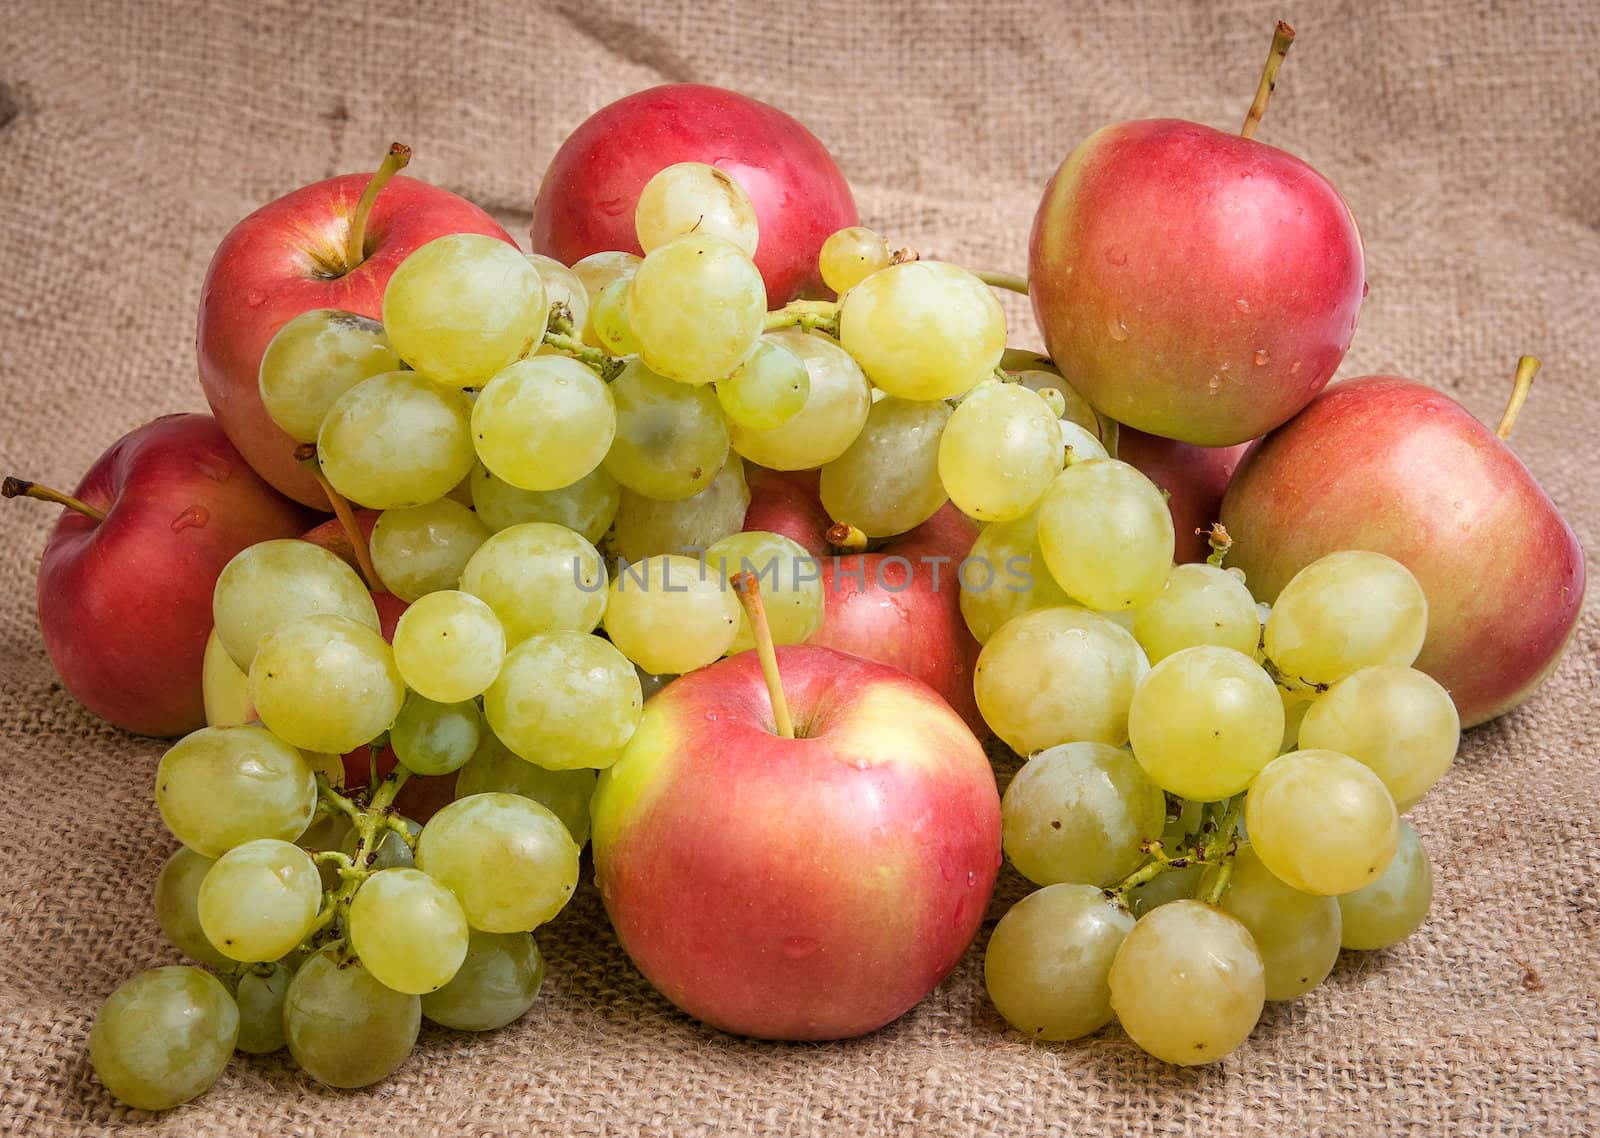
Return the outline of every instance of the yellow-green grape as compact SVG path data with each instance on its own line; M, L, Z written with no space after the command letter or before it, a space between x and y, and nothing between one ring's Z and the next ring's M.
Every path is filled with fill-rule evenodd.
M1298 732L1301 747L1334 750L1358 759L1379 774L1401 811L1407 810L1450 769L1460 740L1460 717L1447 691L1432 678L1414 669L1393 665L1378 665L1358 670L1336 683L1308 706Z
M431 1021L456 1030L481 1031L492 1030L513 1022L531 1007L543 982L545 963L530 933L523 932L502 934L471 930L466 957L453 979L443 987L422 997L422 1013Z
M317 614L283 624L263 639L250 671L251 688L261 722L282 740L302 749L339 755L373 740L392 725L404 698L405 686L389 647L380 634L342 616Z
M198 915L207 939L230 959L247 962L274 961L293 950L310 932L322 901L322 883L317 867L306 851L290 842L262 838L231 849L215 862L202 882L198 898Z
M231 969L235 962L218 951L206 937L199 923L198 900L200 885L214 861L186 847L180 847L165 862L158 876L154 892L154 906L159 927L170 943L191 959L217 969Z
M419 505L445 496L470 472L475 459L470 422L471 404L464 394L439 388L415 372L391 372L363 380L340 396L323 421L317 440L318 458L326 478L342 496L375 510Z
M1006 323L1000 304L989 287L973 274L953 264L924 260L891 265L863 279L842 298L839 313L839 342L858 362L872 383L892 396L915 400L937 400L959 396L993 373L1005 349Z
M1108 448L1114 444L1117 436L1114 422L1100 416L1089 402L1066 381L1047 358L1027 350L1007 348L999 367L1016 376L1021 385L1043 396L1052 389L1061 397L1059 414L1063 422L1077 424Z
M663 502L624 489L608 546L610 550L630 563L660 554L699 555L715 542L741 529L751 499L741 458L731 453L722 469L707 487L689 498Z
M1016 384L987 382L972 390L955 410L943 432L938 452L938 474L951 499L964 514L982 521L1009 521L1031 513L1054 477L1062 470L1064 453L1061 421L1039 395Z
M311 613L332 613L345 616L376 631L380 624L371 593L353 568L326 548L298 539L273 539L247 547L230 560L219 575L213 594L214 629L224 649L241 671L248 673L261 637L282 623Z
M475 698L485 690L498 673L507 649L505 631L490 605L466 592L446 590L426 595L410 605L397 621L393 641L394 661L405 683L418 694L441 703L454 703Z
M1124 1030L1142 1049L1167 1062L1180 1065L1207 1064L1223 1057L1243 1043L1261 1016L1265 1001L1264 966L1249 931L1234 917L1198 900L1183 899L1153 909L1140 918L1121 945L1109 974L1110 1002Z
M452 234L434 239L415 250L396 268L385 289L381 317L395 350L410 366L438 384L456 388L476 386L537 347L545 331L549 305L540 273L515 246L483 234Z
M1045 887L1022 898L1003 915L993 931L983 958L986 989L997 1011L1018 1031L1041 1042L1077 1039L1100 1028L1113 1019L1108 976L1116 953L1134 925L1134 918L1116 907L1099 888L1078 884L1058 884Z
M1280 754L1297 749L1300 728L1306 715L1319 697L1319 693L1314 689L1302 689L1290 690L1279 685L1278 691L1284 709L1285 719L1284 735L1280 747Z
M639 342L633 331L629 310L629 299L632 274L609 282L596 296L590 311L588 329L597 347L613 356L637 355L640 350Z
M381 323L356 314L333 309L314 309L292 318L274 335L263 354L259 371L259 390L263 406L273 421L298 443L315 442L322 421L336 400L348 389L368 377L401 369L401 360L388 341Z
M1074 607L1053 607L1031 611L1005 624L986 643L975 667L974 692L984 720L1014 750L1023 756L1061 743L1087 741L1119 746L1128 741L1128 711L1134 692L1149 666L1132 635L1104 616Z
M809 639L822 625L825 601L818 560L791 538L767 531L736 532L708 547L704 559L714 579L725 581L737 573L750 572L756 576L774 644L799 644ZM756 646L748 619L740 605L737 633L727 652L736 653Z
M239 1017L239 1030L236 1044L237 1050L250 1054L270 1054L283 1048L286 1042L283 1027L283 1007L293 972L285 965L274 962L245 970L239 975L234 997Z
M1077 423L1062 419L1059 422L1066 462L1070 463L1095 458L1105 459L1111 457L1104 444L1088 430Z
M1411 825L1402 819L1396 852L1389 865L1378 878L1359 890L1341 895L1337 899L1343 920L1341 944L1345 948L1363 950L1387 948L1409 937L1426 920L1433 894L1433 872L1429 857Z
M777 428L754 429L733 421L730 428L732 447L743 457L762 466L779 470L803 470L820 466L840 457L860 433L866 422L872 401L872 390L859 365L837 343L823 334L786 330L764 336L765 341L779 345L799 357L807 369L810 391L803 408Z
M1134 917L1140 917L1158 907L1180 900L1194 898L1203 881L1207 867L1200 865L1192 865L1177 869L1169 869L1149 881L1134 887L1128 893L1128 906Z
M455 587L469 558L489 536L490 531L472 510L449 497L419 506L382 512L374 524L369 542L373 564L388 591L408 603L432 592Z
M728 426L713 390L672 382L636 360L630 360L610 387L617 407L617 432L603 466L624 488L663 501L687 498L705 488L724 466L729 446Z
M672 239L692 234L709 234L730 242L753 258L759 238L756 212L745 189L729 174L708 164L683 161L660 170L641 188L635 212L635 227L640 244L647 254Z
M462 798L481 793L508 793L521 795L547 806L563 823L580 849L588 841L590 830L589 804L597 782L598 771L592 768L552 770L514 755L492 732L485 732L477 752L459 772L455 785L455 798Z
M358 859L358 847L362 846L361 831L354 826L347 829L340 844L340 850L370 871L398 868L410 868L415 864L411 847L404 838L387 825L375 834L371 853L362 848ZM397 815L392 818L403 823L413 843L420 833L421 824Z
M569 486L549 492L523 491L499 479L479 463L470 479L472 504L479 518L494 532L524 523L545 522L560 525L577 532L592 544L598 542L610 528L619 508L621 487L603 466Z
M508 647L533 635L559 630L592 631L599 622L606 606L606 568L595 547L580 535L564 527L548 523L527 523L502 530L490 537L471 557L461 575L460 589L487 602L502 623Z
M616 430L616 407L610 389L591 368L565 356L545 356L516 362L494 376L479 394L471 410L472 434L481 463L504 481L523 490L548 491L567 487L593 471L605 456Z
M1158 596L1171 568L1175 542L1172 518L1160 490L1136 468L1116 460L1094 459L1075 463L1059 473L1044 494L1038 510L1038 529L1041 548L1051 573L1069 596L1093 609L1104 611L1135 609L1153 601Z
M1255 852L1274 875L1295 888L1318 895L1336 895L1355 891L1376 880L1389 864L1395 852L1400 833L1398 816L1392 798L1379 777L1369 768L1349 756L1326 750L1298 750L1273 759L1251 783L1245 806L1246 827Z
M1337 960L1341 935L1340 903L1336 898L1305 893L1281 881L1265 867L1248 843L1237 850L1227 886L1219 902L1220 908L1243 923L1253 938L1264 967L1265 999L1272 1001L1292 1000L1312 990L1328 976Z
M755 344L750 353L733 373L718 381L715 388L719 402L731 423L755 430L772 430L791 420L805 407L810 395L810 376L803 360L771 338L763 338Z
M1207 645L1223 647L1254 657L1259 640L1260 625L1254 599L1240 578L1215 566L1201 563L1176 565L1171 570L1159 594L1135 611L1133 632L1153 664L1183 649Z
M313 853L340 849L343 841L353 832L348 816L341 811L333 810L319 813L311 825L295 842L301 848ZM324 890L335 889L341 883L337 866L331 863L318 864Z
M1204 646L1180 650L1153 666L1135 691L1128 715L1129 734L1136 759L1157 785L1181 797L1204 801L1220 800L1242 791L1265 765L1277 755L1284 728L1282 706L1274 683L1252 658L1228 648Z
M1079 742L1050 747L1029 759L1009 783L1002 801L1002 834L1005 854L1022 875L1037 884L1077 883L1098 886L1110 885L1135 870L1145 858L1141 843L1160 838L1165 824L1166 798L1126 750L1101 743Z
M637 726L642 712L643 697L636 674L623 652L598 636L568 631L530 637L511 650L498 676L484 694L484 713L495 735L519 757L555 770L579 767L604 768L615 762Z
M416 850L417 866L450 889L460 902L469 924L482 932L528 932L553 918L569 900L577 884L579 849L561 820L542 804L517 794L489 793L461 798L441 809L425 825Z
M408 696L390 731L390 743L399 761L418 775L442 775L458 769L470 759L479 745L482 723L476 704L470 700L448 703L432 701L412 691Z
M420 1027L420 1002L418 996L399 992L380 983L358 960L346 958L343 944L332 944L311 955L295 973L285 999L284 1024L287 1046L295 1062L316 1080L331 1087L352 1088L368 1086L392 1074L412 1052Z
M580 329L583 342L594 347L603 347L593 324L594 306L604 288L619 280L629 281L643 259L638 255L620 251L606 251L593 254L574 263L572 270L583 284L589 304L588 315L584 321L574 321Z
M1013 521L992 523L980 532L967 558L961 563L958 580L961 591L960 606L966 625L979 644L987 643L996 631L1013 618L1037 609L1071 604L1068 597L1048 571L1038 545L1036 516L1031 514Z
M825 239L819 253L819 268L824 284L840 296L871 275L889 266L893 260L886 238L870 229L859 225L836 230Z
M605 614L605 633L630 661L654 674L681 674L709 664L727 652L738 632L741 609L736 593L726 582L714 576L702 562L682 556L660 555L620 569L611 586Z
M156 801L166 827L186 846L202 857L213 858L240 844L259 838L294 839L306 830L315 812L317 793L314 773L299 751L262 726L205 727L186 736L164 753L156 773Z
M191 966L166 966L137 974L115 990L97 1013L89 1034L89 1059L102 1084L118 1100L137 1109L159 1111L192 1100L213 1085L232 1056L239 1033L239 1011L227 991L213 975Z
M468 943L468 925L459 903L449 889L425 873L413 868L395 868L378 871L361 884L350 906L347 921L350 944L372 977L395 991L419 995L440 989L455 975L465 957Z
M1364 667L1385 664L1409 666L1421 650L1427 628L1427 603L1419 583L1403 565L1379 553L1352 550L1329 554L1306 566L1288 582L1275 600L1263 632L1264 652L1284 677L1311 685L1331 684Z
M741 363L762 332L767 309L763 278L743 249L719 236L697 233L671 239L650 251L632 278L628 290L627 315L645 365L659 374L684 383L707 383L728 375Z
M538 253L528 253L525 257L538 273L545 290L547 302L552 313L558 304L565 305L574 327L581 330L584 326L590 309L590 301L585 283L576 271L555 259Z
M859 527L870 539L900 534L924 522L948 499L939 474L940 437L951 417L951 409L942 402L914 402L889 396L872 404L865 427L840 457L821 467L820 490L822 504L834 521Z

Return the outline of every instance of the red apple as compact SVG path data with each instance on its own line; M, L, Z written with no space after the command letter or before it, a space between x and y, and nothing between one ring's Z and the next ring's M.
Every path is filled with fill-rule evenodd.
M1369 376L1336 384L1252 450L1239 467L1222 505L1222 520L1235 542L1228 563L1243 568L1256 598L1271 602L1294 573L1323 554L1347 548L1384 553L1406 565L1421 583L1429 605L1428 634L1416 666L1448 688L1465 727L1480 723L1516 707L1553 669L1577 625L1586 579L1584 553L1570 525L1510 448L1453 399L1421 384L1394 376Z
M992 769L974 736L934 691L896 669L809 645L780 648L776 657L799 738L776 735L772 707L756 654L748 651L676 680L647 702L642 722L618 763L602 773L592 804L596 880L620 941L646 978L676 1006L717 1027L738 1034L784 1039L839 1039L868 1032L898 1017L930 992L956 965L983 920L1000 861L999 802Z
M640 192L648 180L666 166L690 160L714 165L734 177L749 195L757 216L760 234L754 259L764 278L770 306L777 307L798 296L823 291L817 261L822 242L835 230L857 224L856 208L847 182L822 144L797 120L773 107L732 91L699 84L672 84L638 92L606 106L583 122L557 151L537 192L532 225L532 249L570 264L593 253L610 250L641 252L633 217Z
M178 414L156 419L122 437L93 464L71 497L104 518L100 520L71 508L63 513L46 544L38 579L38 607L42 637L55 669L68 690L95 714L130 732L155 736L178 736L206 725L202 677L206 641L212 626L212 592L222 568L240 550L259 541L292 536L304 528L306 512L279 495L253 472L210 415ZM6 491L28 493L29 484L7 480Z
M1204 447L1152 435L1124 426L1118 432L1116 457L1136 467L1166 494L1176 536L1175 560L1180 563L1205 561L1211 552L1205 533L1220 519L1220 507L1225 490L1249 443L1226 447Z

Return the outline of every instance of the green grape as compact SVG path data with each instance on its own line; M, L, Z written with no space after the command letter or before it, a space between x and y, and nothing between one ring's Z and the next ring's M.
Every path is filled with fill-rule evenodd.
M329 550L299 539L275 539L249 546L233 557L221 571L213 593L213 613L216 633L224 649L242 672L248 673L261 638L280 624L304 615L321 612L343 615L377 631L380 623L370 591L355 570Z
M512 362L531 353L544 334L548 313L547 297L540 273L514 245L483 234L451 234L431 240L414 251L396 268L384 291L381 319L398 354L417 371L445 387L462 388L483 383Z
M1341 931L1340 904L1335 898L1304 893L1279 880L1263 864L1248 844L1237 849L1227 886L1219 902L1220 908L1243 923L1252 936L1264 966L1265 999L1272 1001L1292 1000L1312 990L1328 976L1338 957Z
M435 1023L458 1030L483 1031L499 1028L516 1020L532 1006L544 979L545 963L530 933L491 933L472 930L465 960L453 979L443 987L422 997L422 1013Z
M471 412L472 433L479 459L493 474L521 490L550 491L567 487L592 472L606 455L616 431L616 406L610 389L591 368L566 356L548 356L518 361L495 375L478 395Z
M285 999L284 1026L287 1044L294 1061L317 1081L333 1087L356 1088L376 1083L395 1071L410 1054L419 1033L421 1015L419 998L383 986L359 961L345 958L342 944L335 943L315 953L296 971Z
M454 892L471 927L485 932L528 932L553 918L573 895L578 877L579 849L561 820L542 804L516 794L490 793L461 798L439 810L424 827L416 852L417 866ZM495 867L492 873L483 872L486 865Z
M372 977L391 990L419 995L442 988L456 973L467 953L468 927L460 905L450 890L429 875L414 868L390 868L375 873L361 884L350 906L347 922L350 944Z
M617 432L603 466L623 486L648 497L665 501L689 497L707 487L724 465L728 452L728 428L713 390L676 383L653 372L636 360L630 360L611 386L617 409Z
M648 252L628 286L627 313L644 365L658 374L685 383L707 383L727 376L738 366L761 335L767 311L763 278L744 250L719 236L693 233L666 241Z
M470 700L454 702L435 702L412 691L408 696L390 731L390 742L399 761L418 775L442 775L458 769L470 759L479 744L482 720L476 704Z
M580 330L584 327L590 308L590 301L584 281L575 270L555 259L538 253L528 253L525 257L539 274L552 314L557 304L564 304L575 328Z
M606 606L606 568L595 547L580 535L557 524L526 523L495 532L470 558L461 576L460 589L481 599L491 607L503 627L507 646L513 646L532 635L561 630L588 632L597 627Z
M239 1031L239 1014L232 998L217 979L201 969L188 966L166 966L137 974L116 989L97 1013L89 1034L89 1058L102 1084L118 1100L137 1109L159 1111L192 1100L213 1085L231 1057Z
M310 826L295 842L301 848L313 853L340 849L342 843L352 831L348 816L340 811L335 810L318 814ZM337 866L331 863L318 863L318 869L324 891L337 888L341 880ZM342 776L342 760L340 764Z
M398 620L392 641L395 664L406 684L421 696L442 703L454 703L478 697L497 676L507 650L506 637L499 619L486 602L466 592L447 590L426 595L411 604Z
M317 794L315 775L299 752L262 726L205 727L181 739L162 756L156 774L156 800L165 825L185 845L204 858L214 858L239 844L259 838L295 839L308 828L315 811Z
M1128 740L1128 707L1148 666L1133 636L1102 615L1067 606L1033 610L1006 623L986 643L976 664L974 679L976 701L986 723L1017 753L1025 755L1066 742L1084 741L1120 746Z
M1370 769L1351 757L1327 750L1297 750L1269 762L1251 784L1245 807L1246 827L1256 854L1275 876L1301 891L1321 895L1336 895L1354 891L1376 880L1393 858L1399 836L1399 820L1392 798L1379 777Z
M238 846L219 857L202 882L198 898L198 913L205 936L225 955L236 961L259 962L276 960L293 950L310 933L322 900L321 878L314 861L303 849L287 841L260 839Z
M375 849L370 853L363 852L357 859L357 850L361 843L361 835L358 828L352 827L344 834L339 849L368 870L375 871L396 868L410 868L414 866L414 857L411 844L402 836L386 825L376 833L374 840ZM405 826L413 844L420 833L421 824L410 819L394 816Z
M640 244L646 253L678 237L693 234L707 234L724 239L741 249L746 256L754 257L758 241L757 215L746 191L732 176L713 166L697 162L681 162L658 171L641 189L635 212L635 227Z
M1279 698L1284 708L1285 720L1284 736L1280 745L1280 754L1297 748L1300 729L1306 715L1319 697L1319 693L1315 689L1291 690L1278 686Z
M1045 366L1040 358L1025 352L1016 352L1008 349L1001 363L1001 368L1016 374L1019 384L1043 396L1053 390L1059 394L1061 401L1060 417L1063 423L1076 425L1104 446L1113 442L1116 436L1114 426L1108 429L1109 420L1100 417L1091 404L1052 367Z
M1174 565L1156 597L1135 611L1133 632L1153 664L1183 649L1207 645L1223 647L1254 657L1259 642L1260 626L1255 601L1240 578L1216 566L1202 563Z
M603 466L569 486L554 491L538 492L520 490L499 479L479 463L470 479L472 502L479 517L493 532L530 522L545 522L561 525L578 533L591 543L598 543L610 528L619 508L621 487Z
M1006 327L1003 311L990 288L970 272L952 264L924 260L890 265L863 279L842 298L839 311L839 341L877 387L894 397L926 401L958 397L992 374L1005 349Z
M1003 851L1022 875L1040 886L1071 882L1105 887L1130 874L1145 858L1141 843L1161 837L1166 817L1165 797L1127 751L1103 743L1083 742L1053 746L1031 757L1010 782L1002 801Z
M319 430L316 447L323 474L342 496L375 510L421 505L445 496L471 471L475 459L469 399L461 393L441 389L417 373L401 371L374 376L350 388L332 405Z
M1446 773L1454 759L1460 740L1460 717L1447 691L1433 679L1420 671L1396 665L1378 665L1358 670L1337 682L1307 707L1297 736L1308 749L1328 749L1352 756L1374 770L1385 783L1401 812L1408 809Z
M810 375L803 361L792 352L770 339L764 338L756 342L750 353L734 372L716 383L716 394L724 412L731 423L755 430L770 430L781 426L793 418L805 407L810 395Z
M283 1009L288 988L294 972L285 965L275 962L244 971L239 977L235 997L239 1020L237 1049L250 1054L270 1054L285 1047Z
M820 494L823 506L835 521L859 527L870 539L901 534L927 520L947 499L939 474L940 438L953 413L944 402L915 402L889 397L872 404L865 427L840 457L821 467Z
M962 513L982 521L1012 521L1032 512L1052 480L1062 469L1064 452L1061 422L1042 397L1019 385L986 381L970 391L953 413L939 443L937 471L945 489Z
M1109 974L1111 1004L1126 1033L1143 1049L1166 1062L1181 1065L1205 1064L1222 1058L1244 1042L1260 1017L1265 1000L1264 967L1251 935L1240 920L1198 900L1178 900L1153 909L1138 920L1121 945Z
M637 676L624 653L600 637L574 632L557 632L529 638L511 650L499 675L484 694L484 713L495 735L518 756L551 769L602 768L613 764L637 727L642 711L643 698Z
M370 540L370 553L374 566L388 591L406 602L413 602L428 593L455 587L469 558L488 537L490 531L472 510L451 498L443 498L425 505L382 512L374 523Z
M1099 889L1082 884L1055 884L1026 895L999 919L983 956L987 991L998 1012L1017 1030L1038 1041L1063 1041L1079 1038L1101 1028L1113 1018L1108 975L1118 950L1135 920L1112 904Z
M872 402L871 388L859 365L831 339L822 334L787 330L766 335L763 341L783 347L801 359L807 369L810 391L803 408L777 428L754 429L733 421L730 432L733 449L749 461L776 470L804 470L823 465L841 456L864 428Z
M1050 572L1069 596L1091 608L1101 611L1135 609L1152 602L1160 593L1172 566L1175 540L1171 515L1161 492L1135 467L1115 460L1093 459L1075 463L1059 473L1046 491L1038 509L1038 539Z
M824 617L825 599L818 560L791 538L767 531L736 532L712 544L705 552L705 562L715 580L726 581L736 573L751 572L757 579L774 644L802 644L818 631ZM740 605L737 632L728 650L729 654L754 648L755 644L748 619Z
M741 607L734 590L724 581L712 575L704 563L682 556L664 555L649 558L620 570L611 584L604 625L607 635L628 659L650 673L681 674L711 663L729 650L738 632Z
M969 630L980 644L987 643L997 630L1013 618L1040 608L1069 605L1069 599L1047 570L1037 542L1037 518L1031 514L1013 521L992 523L980 532L967 558L961 564L958 577L961 613Z
M825 285L837 294L842 295L868 277L892 264L892 255L885 238L867 227L852 226L835 231L824 240L819 253L819 269Z
M358 314L332 309L316 309L299 314L282 326L267 345L258 371L261 402L271 419L299 444L315 442L322 421L336 400L348 389L368 377L401 369L402 361L390 345L381 324Z
M1387 948L1407 938L1421 926L1431 906L1433 891L1433 872L1429 857L1411 825L1402 819L1396 853L1383 873L1361 889L1341 895L1336 899L1342 915L1342 946L1349 949L1368 950Z
M277 736L300 749L341 755L371 741L391 726L403 702L405 687L389 646L380 634L341 615L317 614L284 623L264 638L250 669L251 688L261 722Z
M1252 658L1229 648L1204 646L1180 650L1153 666L1134 694L1128 716L1129 735L1136 759L1158 786L1182 797L1203 801L1220 800L1242 791L1262 768L1277 755L1284 729L1283 709L1274 683Z
M751 499L741 458L731 453L722 469L706 488L688 498L662 502L624 489L608 547L625 561L634 562L659 554L698 555L715 542L740 531Z
M533 799L550 809L563 823L579 848L588 842L590 830L589 804L597 782L598 771L592 768L553 770L520 758L490 732L485 734L474 757L459 771L455 786L455 798L463 798L480 793L510 793Z
M1193 898L1203 881L1206 866L1191 865L1183 868L1167 870L1149 881L1128 891L1128 905L1134 917L1141 917L1152 910L1175 901Z
M574 322L580 329L583 342L594 347L604 347L594 325L594 307L601 293L609 286L617 281L630 281L642 260L639 255L618 251L607 251L590 255L574 263L572 270L584 286L589 308L586 320Z
M200 885L214 861L186 847L180 847L165 862L158 876L154 892L154 906L159 927L170 943L191 959L217 969L231 969L235 962L218 951L209 941L199 923L198 898Z
M1275 600L1263 632L1264 652L1283 676L1312 685L1331 684L1364 667L1383 664L1410 666L1422 648L1427 626L1427 603L1419 583L1403 565L1378 553L1351 550L1329 554L1306 566L1288 582Z
M1068 463L1092 459L1105 459L1111 457L1105 446L1088 430L1077 423L1062 419L1058 422Z
M633 330L628 307L632 278L630 274L606 285L596 296L589 315L589 329L596 346L612 356L626 356L637 355L641 348Z

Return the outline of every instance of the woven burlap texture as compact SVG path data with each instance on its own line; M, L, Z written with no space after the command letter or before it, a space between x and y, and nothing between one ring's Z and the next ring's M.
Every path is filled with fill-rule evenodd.
M232 224L265 200L332 173L370 168L392 137L415 146L412 172L477 200L525 239L535 182L565 133L608 100L663 80L701 80L743 89L801 116L832 149L855 187L864 219L903 243L978 266L1018 270L1042 183L1074 143L1104 122L1160 114L1237 127L1278 16L1300 30L1259 138L1306 157L1345 193L1367 239L1371 293L1342 375L1397 371L1448 390L1483 418L1498 414L1519 352L1546 362L1514 442L1594 554L1600 518L1594 366L1600 355L1600 9L1588 0L1527 4L1412 3L1107 5L821 0L790 8L706 0L419 3L370 8L246 0L173 4L0 1L0 454L5 470L68 486L114 437L164 411L202 408L192 346L197 295L210 252ZM158 934L149 901L158 866L173 847L151 801L158 742L130 738L91 718L58 685L38 638L32 580L54 509L13 502L0 519L0 1131L9 1134L835 1134L1578 1135L1600 1130L1600 891L1597 887L1597 621L1591 602L1563 668L1523 710L1468 735L1455 769L1412 815L1436 862L1437 898L1428 926L1395 950L1345 958L1326 984L1298 1003L1270 1006L1250 1042L1216 1067L1176 1071L1144 1056L1114 1026L1079 1044L1039 1047L1007 1031L982 994L980 945L1021 884L1008 869L980 943L936 994L887 1030L854 1042L788 1047L732 1039L684 1019L647 987L617 947L590 881L539 939L551 966L544 994L522 1022L482 1037L425 1029L416 1053L396 1076L363 1093L321 1089L283 1057L239 1058L199 1102L157 1117L122 1109L94 1080L84 1050L90 1020L105 995L135 971L177 959ZM1016 340L1037 342L1023 309L1011 306Z

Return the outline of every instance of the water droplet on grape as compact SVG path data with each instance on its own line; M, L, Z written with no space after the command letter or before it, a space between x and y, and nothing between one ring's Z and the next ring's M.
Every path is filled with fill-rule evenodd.
M1117 246L1112 246L1105 252L1106 260L1111 264L1117 266L1122 266L1126 264L1128 260L1128 256L1127 251Z
M802 959L815 953L820 947L820 942L814 938L803 936L792 936L785 939L783 943L783 951L785 956L791 959Z
M179 533L186 529L204 527L209 519L209 512L204 506L192 505L180 513L171 524L171 528L174 533Z
M1129 330L1126 324L1120 318L1114 317L1108 322L1108 333L1114 341L1125 341L1129 335Z
M1256 366L1265 366L1269 360L1269 354L1266 348L1258 348L1253 355L1253 361Z

